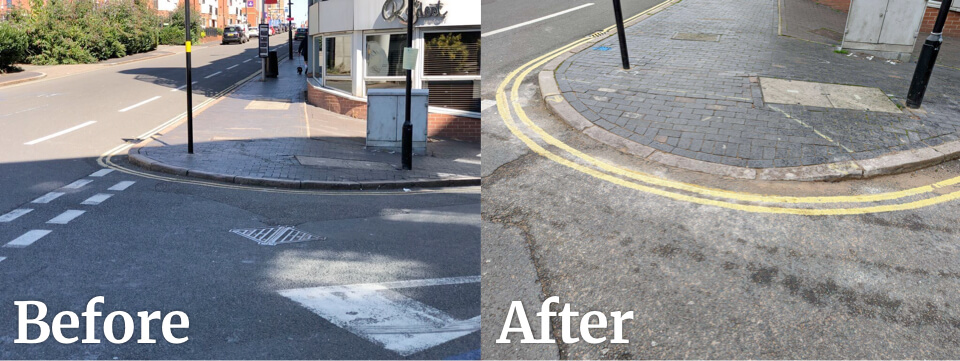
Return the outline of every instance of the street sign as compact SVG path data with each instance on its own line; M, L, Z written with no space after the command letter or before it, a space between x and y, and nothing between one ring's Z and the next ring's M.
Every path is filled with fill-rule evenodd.
M258 39L259 43L259 58L267 58L269 55L269 39L270 33L268 24L260 24L258 29L259 33Z
M250 8L255 7L255 2L252 0L248 1L247 0L246 7Z
M294 21L294 18L293 17L289 17L285 20L290 21Z

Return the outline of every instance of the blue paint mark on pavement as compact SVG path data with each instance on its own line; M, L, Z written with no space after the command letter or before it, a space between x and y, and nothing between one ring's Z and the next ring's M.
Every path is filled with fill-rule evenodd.
M479 360L481 357L481 352L480 348L475 350L471 351L457 355L448 357L443 360Z
M598 47L594 47L593 50L604 51L608 51L612 49L609 47L604 46L600 46Z

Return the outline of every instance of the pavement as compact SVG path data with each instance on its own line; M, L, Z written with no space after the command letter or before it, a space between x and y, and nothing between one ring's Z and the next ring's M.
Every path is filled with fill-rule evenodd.
M413 157L414 169L408 172L400 167L400 153L394 150L378 150L365 148L366 122L311 106L305 103L306 80L296 74L296 61L283 61L279 66L280 75L274 79L249 81L195 116L195 153L187 153L187 132L185 122L134 147L129 151L131 162L151 170L234 183L291 188L365 189L479 185L480 144L440 139L428 143L427 154Z
M786 180L830 180L867 177L912 170L960 156L957 92L960 88L960 71L947 67L936 67L920 111L903 107L914 66L873 57L834 53L834 47L777 35L780 19L777 2L739 2L735 4L691 1L678 3L626 28L631 67L627 72L620 66L620 51L616 36L585 44L544 67L556 78L540 76L543 97L563 96L548 101L558 114L574 126L612 145L624 147L634 155L678 167L720 175L751 179ZM836 90L830 96L822 84L851 85L873 88L879 103L886 103L887 110L868 104L857 95L849 100L851 89ZM785 92L798 93L795 98L774 100L766 84L779 80L814 82L809 93L793 82Z
M956 358L958 304L958 240L955 214L960 210L960 162L954 160L906 173L833 182L772 181L718 176L633 156L625 143L613 147L570 125L541 94L539 74L551 52L615 24L608 4L599 3L489 37L484 70L482 143L486 156L482 165L482 345L484 359L829 359ZM634 312L638 320L623 327L628 344L527 343L496 344L512 301L522 301L535 333L541 325L535 314L543 300L556 295L575 312ZM590 3L570 1L547 7L541 0L484 3L484 18L499 23L485 32L527 22ZM753 12L766 12L772 17L755 25L766 30L776 22L776 12L767 11L768 1L735 2L683 0L690 7L731 6L730 15L718 10L706 19L751 18ZM674 20L695 30L710 19ZM627 19L658 3L651 3L624 11ZM704 67L727 63L703 52ZM556 322L546 325L556 339L565 330ZM592 335L613 337L610 329ZM648 47L635 56L656 50Z
M167 56L0 88L0 194L0 359L471 359L479 358L479 316L480 187L355 192L279 189L215 183L139 169L122 156L108 155L177 121L185 105L183 56ZM182 345L167 344L161 337L156 344L73 343L65 346L51 339L41 344L14 344L18 334L15 301L38 300L48 305L47 321L58 311L82 312L88 300L104 295L106 303L97 307L101 312L184 311L190 318L190 329L173 331L190 339ZM217 97L259 71L255 43L194 48L194 104L212 103ZM390 313L370 312L373 308L411 315L431 314L444 322L413 324L409 332L426 334L405 349L385 344L358 325L356 320L330 316L328 307L299 302L302 295L328 296L332 286L356 292L372 284L383 289L365 298L335 304L372 317L359 321L371 327L384 326ZM271 229L291 238L257 238ZM458 332L437 332L436 327L454 324ZM152 322L150 334L160 336L159 323ZM285 48L283 33L271 45ZM94 330L102 341L104 329L99 321ZM128 330L121 322L116 324L117 336ZM81 329L70 329L65 336L81 335Z

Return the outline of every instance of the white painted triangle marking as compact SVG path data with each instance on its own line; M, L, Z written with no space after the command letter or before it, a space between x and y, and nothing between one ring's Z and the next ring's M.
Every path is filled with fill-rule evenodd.
M480 283L480 276L473 276L380 283L307 288L284 290L277 292L299 303L330 322L402 356L408 356L480 330L480 316L458 321L446 313L392 290L397 288L421 287L473 283Z

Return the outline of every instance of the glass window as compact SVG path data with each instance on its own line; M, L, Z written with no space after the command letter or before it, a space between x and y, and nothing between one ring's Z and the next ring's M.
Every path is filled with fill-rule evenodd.
M325 63L327 76L351 76L351 56L352 52L351 39L350 35L336 36L326 37L326 59Z
M402 66L403 50L407 42L407 38L406 34L380 34L366 36L366 48L365 55L367 67L366 77L381 77L402 76L406 74Z
M424 76L457 76L480 75L480 47L481 43L480 32L471 32L428 33L424 34L425 47L424 52Z
M337 89L343 91L347 93L352 93L352 80L343 80L326 78L324 82L325 86L331 88Z
M480 112L480 105L481 101L480 96L480 80L466 80L462 81L429 81L425 82L425 86L429 91L429 102L430 106L447 108L475 112Z

